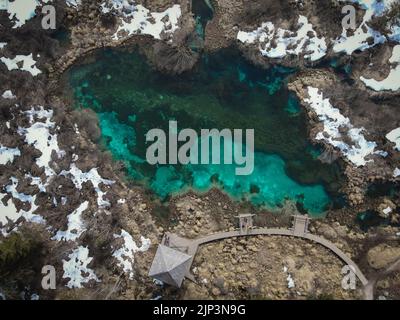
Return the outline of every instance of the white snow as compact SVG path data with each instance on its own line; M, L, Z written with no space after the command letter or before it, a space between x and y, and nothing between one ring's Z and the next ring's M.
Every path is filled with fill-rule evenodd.
M81 5L81 0L66 0L66 4L70 7L76 8L77 7L80 5Z
M107 13L113 10L124 16L120 21L121 23L113 37L115 41L121 39L118 32L125 31L130 36L133 34L143 34L150 35L156 39L161 39L161 34L164 33L170 35L174 33L178 28L178 21L181 15L181 6L176 4L162 12L150 12L150 10L141 5L132 4L125 0L113 0L111 3L104 1L101 6L103 13Z
M239 31L237 37L238 40L246 44L259 43L259 49L263 56L266 56L270 58L282 58L288 55L299 55L305 53L304 57L313 61L317 61L326 55L327 46L324 37L320 38L314 30L312 24L308 22L307 17L300 15L298 21L298 30L295 32L279 28L277 30L271 22L263 23L260 28L250 32ZM272 45L273 39L277 45L274 48ZM308 36L312 33L312 37Z
M394 25L390 27L391 33L388 35L389 39L396 42L400 42L400 18L398 18L397 25Z
M129 275L129 279L133 279L134 274L133 272L134 254L137 252L144 252L148 250L150 246L150 240L141 236L141 243L142 243L140 247L137 246L132 237L129 233L124 230L121 230L121 235L114 234L114 238L123 238L124 242L121 248L117 250L113 253L113 257L114 257L118 260L118 264L123 270L123 271Z
M35 119L35 118L40 119L51 119L53 115L53 111L51 110L46 110L42 107L44 106L40 106L39 110L37 110L33 107L32 106L30 110L24 112L24 114L28 116L30 124L33 124Z
M5 191L10 194L12 198L8 200L5 206L1 200L2 200L6 194L0 193L0 221L3 225L3 228L7 223L7 218L15 223L18 218L22 217L28 222L36 223L41 224L45 224L46 222L43 217L39 215L33 213L39 208L35 203L36 199L36 195L33 196L18 192L17 189L18 183L18 179L14 177L11 177L11 183L5 187ZM13 203L12 199L18 199L22 202L27 202L30 204L30 208L28 211L22 210L17 210L14 203ZM1 231L5 237L7 234L4 228Z
M70 164L70 170L68 171L63 170L60 175L66 176L71 176L71 179L77 189L82 190L82 184L89 181L91 182L97 194L97 201L99 208L103 208L110 205L109 201L104 200L103 196L107 193L101 190L99 186L103 184L107 186L111 185L115 182L111 180L104 179L98 174L97 168L93 168L87 172L83 172L77 167L75 163Z
M33 293L31 296L30 300L39 300L40 298L38 294Z
M395 145L394 149L400 151L400 128L397 128L388 133L386 136L387 139L392 142L396 144Z
M373 153L377 145L375 142L367 141L362 133L365 128L355 128L350 122L349 118L343 116L340 112L340 110L332 106L329 99L323 99L323 94L318 92L318 88L316 88L309 86L308 89L309 98L305 100L316 113L318 116L319 120L323 122L324 126L323 132L319 132L316 137L317 140L325 141L341 151L345 157L355 165L358 166L362 166L373 160L366 160L365 158ZM351 146L340 140L341 136L339 129L341 127L345 128L348 130L347 134L353 144Z
M386 158L388 156L388 152L381 150L377 150L372 153L380 156L384 158Z
M126 203L126 199L119 199L117 202L118 204L122 204Z
M54 150L60 159L64 153L59 148L57 138L57 134L51 134L50 129L54 129L55 123L51 121L53 114L53 110L45 110L41 105L40 110L35 110L32 106L31 110L24 112L30 119L31 126L27 128L19 128L18 133L25 136L25 141L40 151L41 151L42 155L36 159L36 164L40 167L44 167L45 169L46 176L49 177L55 174L49 164L52 159L51 154ZM46 122L34 121L35 118L40 119L45 119Z
M287 279L287 285L288 289L291 289L295 287L295 283L294 280L291 275L288 271L288 269L285 265L283 268L283 272L288 275L287 276L286 281Z
M0 49L6 48L5 47L7 44L7 42L0 42Z
M295 287L295 284L293 279L291 275L289 274L288 273L287 280L288 284L288 288L290 289Z
M11 194L13 198L18 199L22 202L27 202L32 203L33 197L34 196L23 194L25 193L19 193L17 190L18 182L19 182L17 178L13 177L11 177L11 184L6 186L6 191Z
M350 56L354 51L359 50L363 51L376 45L388 41L385 36L369 27L368 24L373 16L381 16L388 7L397 0L352 0L353 3L358 3L365 11L366 9L363 20L353 34L348 36L348 32L343 27L342 35L334 41L333 51L338 52L344 52ZM371 36L373 39L373 43L369 45L367 41Z
M72 253L68 255L69 260L63 260L63 269L64 271L63 278L70 278L66 286L70 288L82 288L82 284L87 283L92 280L100 282L92 269L88 268L89 263L94 259L89 256L89 252L88 247L79 246L79 247L72 251Z
M30 55L16 55L15 58L11 59L12 58L1 57L0 60L2 62L6 65L9 71L16 70L20 70L25 71L31 73L32 76L36 76L42 72L35 66L36 62L33 58L32 52ZM17 63L21 63L22 61L22 67L19 67Z
M63 241L61 240L68 241L73 241L79 238L82 233L86 231L85 223L82 219L82 214L88 207L89 202L85 201L72 213L68 217L68 226L66 231L60 231L62 230L57 231L56 235L51 240Z
M11 198L7 201L6 205L5 206L2 200L6 195L7 194L0 193L0 223L3 227L8 224L9 219L12 222L16 222L18 218L20 218L22 214L22 212L18 212ZM0 228L1 233L5 236L7 235L5 228Z
M79 135L80 133L79 129L77 124L74 124L75 132L75 133Z
M14 99L16 98L15 94L14 96L11 90L7 90L2 94L2 98L7 99Z
M363 77L360 77L361 81L363 81L366 86L376 91L388 90L395 91L400 89L400 45L398 45L393 48L391 59L390 57L389 63L396 65L393 69L392 67L387 78L383 80L379 81L374 79L367 79Z
M6 165L9 163L13 163L14 159L14 157L19 156L22 154L18 148L9 148L4 146L0 144L0 165Z
M396 178L400 176L400 169L399 168L395 168L394 172L393 173L393 177Z
M383 213L386 215L387 215L392 212L392 208L390 207L386 207L388 208L383 209Z
M30 185L34 185L38 187L41 193L42 192L46 192L46 184L43 184L42 179L40 177L36 177L32 176L29 172L29 174L25 174L25 176L27 179L31 179L31 181Z
M344 52L348 55L351 55L354 51L358 50L363 51L376 45L385 42L387 39L378 32L367 26L365 20L354 32L354 34L350 36L347 36L347 31L344 29L342 34L335 42L333 49L335 53ZM374 39L372 44L368 44L367 40L372 37ZM366 28L366 31L363 29Z
M14 25L13 28L17 28L22 26L29 20L35 16L35 12L36 8L40 3L36 0L15 0L12 2L8 0L8 7L7 11L8 11L10 20L14 21Z

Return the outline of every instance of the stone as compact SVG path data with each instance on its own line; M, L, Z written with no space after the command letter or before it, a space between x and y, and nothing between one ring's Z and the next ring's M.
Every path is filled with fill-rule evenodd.
M329 240L333 240L337 238L337 232L331 227L327 225L323 225L318 228L318 232L324 237Z
M211 292L214 296L218 296L222 293L221 292L218 288L214 287L211 291Z
M391 264L400 259L400 247L393 247L386 244L381 244L369 250L367 255L367 259L370 266L375 269L380 269L389 267Z

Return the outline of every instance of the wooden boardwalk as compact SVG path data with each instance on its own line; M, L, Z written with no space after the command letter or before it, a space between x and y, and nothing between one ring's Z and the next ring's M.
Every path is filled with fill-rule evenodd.
M264 235L269 236L285 236L296 237L309 240L318 243L331 251L343 261L347 265L353 269L356 275L363 285L366 286L368 282L367 278L364 275L355 262L334 244L331 242L319 236L306 232L296 232L294 229L262 228L248 229L245 233L239 230L235 231L220 232L203 237L191 240L191 239L182 238L175 234L167 233L164 237L163 244L184 252L192 256L191 262L186 274L186 278L193 279L193 276L190 272L190 267L192 263L200 245L228 238Z

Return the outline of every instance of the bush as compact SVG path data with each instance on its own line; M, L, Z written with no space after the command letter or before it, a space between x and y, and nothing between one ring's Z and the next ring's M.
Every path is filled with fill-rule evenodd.
M38 249L38 243L33 237L29 236L25 236L19 233L13 233L8 237L0 243L0 273L6 269L13 270L13 268L18 267L22 261L26 260L30 255L34 256L35 249Z

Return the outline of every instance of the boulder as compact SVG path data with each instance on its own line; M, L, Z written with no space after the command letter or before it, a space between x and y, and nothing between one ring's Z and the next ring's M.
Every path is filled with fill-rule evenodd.
M370 266L375 269L380 269L389 267L393 263L399 259L400 259L400 247L396 247L390 246L386 244L381 244L371 249L370 249L367 255L367 259Z

